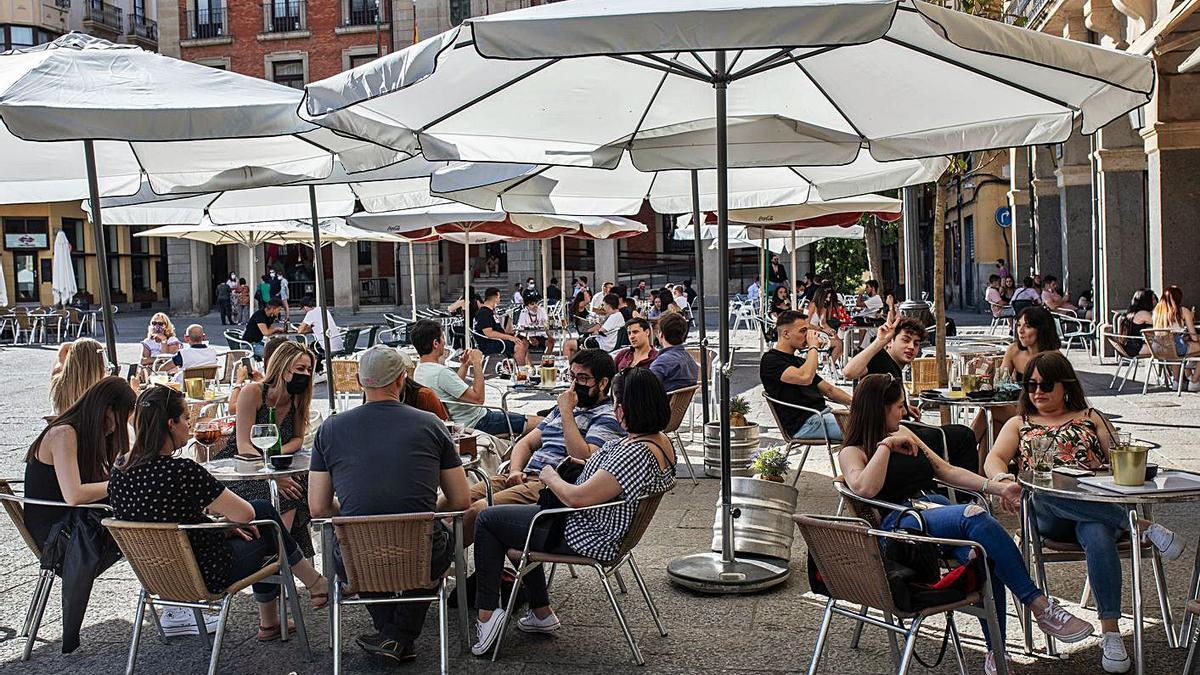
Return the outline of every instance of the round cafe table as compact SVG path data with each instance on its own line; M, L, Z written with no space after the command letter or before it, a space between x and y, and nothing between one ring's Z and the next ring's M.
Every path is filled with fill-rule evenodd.
M980 408L985 416L987 433L988 449L994 446L995 434L993 422L992 409L1016 405L1018 400L974 400L966 396L959 398L951 398L947 396L949 389L938 389L942 396L934 396L928 395L924 392L918 392L918 397L921 402L949 407L956 419L970 408ZM966 420L966 425L970 427L970 421Z
M210 460L202 465L213 477L222 482L234 482L252 480L267 481L272 506L280 512L280 501L277 481L282 478L293 477L309 472L311 455L307 452L293 453L293 463L286 469L274 469L268 464L264 465L260 460L259 468L251 470L233 458L227 458Z
M1036 527L1032 498L1043 495L1088 502L1115 503L1128 510L1128 519L1131 542L1140 542L1142 533L1138 521L1139 517L1150 519L1154 505L1189 502L1200 502L1200 489L1187 491L1152 491L1129 494L1120 493L1082 483L1077 478L1054 472L1050 483L1035 481L1031 470L1018 474L1017 479L1024 489L1022 498L1023 528L1032 532ZM1142 578L1141 555L1131 555L1132 577L1132 597L1134 628L1134 656L1137 675L1143 675L1144 610L1141 584ZM1176 633L1168 597L1165 573L1157 550L1152 549L1151 559L1168 646L1174 648L1180 647L1180 635ZM1193 571L1192 594L1196 592L1196 579L1200 566L1200 552L1198 552ZM1023 536L1022 541L1023 553L1028 561L1030 540ZM1185 618L1185 635L1190 622ZM1097 472L1097 476L1105 476L1109 474ZM1165 474L1168 470L1161 470L1159 475Z

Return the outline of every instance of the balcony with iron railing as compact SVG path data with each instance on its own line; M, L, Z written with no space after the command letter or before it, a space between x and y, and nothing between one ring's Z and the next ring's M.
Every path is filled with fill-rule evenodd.
M100 0L87 0L84 4L84 28L89 29L101 29L119 36L124 30L123 10L119 7Z
M1032 28L1044 19L1043 14L1050 4L1050 0L1010 0L1004 4L1005 22Z
M294 33L307 30L307 9L305 0L266 0L263 4L263 33L270 34Z
M157 21L150 19L139 13L129 14L129 20L126 34L131 42L153 49L157 48L158 38L158 26Z
M224 8L217 7L213 8L198 8L184 12L184 18L186 22L186 29L184 33L189 40L209 40L228 37L226 12Z
M369 0L366 2L351 2L349 6L347 15L344 18L343 26L374 26L378 23L382 23L387 21L386 14L381 15L379 9L373 0Z

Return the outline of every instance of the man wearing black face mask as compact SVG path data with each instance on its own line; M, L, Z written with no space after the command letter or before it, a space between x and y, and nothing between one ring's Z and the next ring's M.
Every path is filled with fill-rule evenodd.
M625 437L625 431L617 421L609 393L609 386L616 371L613 358L601 349L584 349L575 354L570 365L574 386L560 395L556 406L538 426L513 446L507 474L493 476L494 504L536 504L543 484L537 477L544 466L558 466L568 459L582 463L609 440ZM475 516L487 506L485 485L480 483L472 487L472 505L464 519L464 543L469 544L473 538Z

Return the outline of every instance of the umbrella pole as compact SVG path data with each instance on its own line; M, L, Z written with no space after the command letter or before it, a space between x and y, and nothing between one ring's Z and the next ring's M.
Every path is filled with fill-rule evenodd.
M469 349L471 346L471 305L469 261L470 255L470 228L468 227L464 232L464 305L464 349Z
M770 285L767 280L768 274L768 244L766 240L765 227L760 229L760 239L762 244L759 248L760 252L759 269L759 280L760 310L763 327L765 330L768 313L768 290ZM766 345L764 331L759 331L759 335L760 353L765 353Z
M315 186L311 184L308 188L310 206L313 241L315 280L318 303L322 317L322 344L324 353L326 380L326 386L330 407L330 414L336 414L336 404L333 383L333 375L331 345L329 336L330 316L327 305L324 277L321 236Z
M560 341L560 353L564 353L566 339L570 336L566 331L568 317L567 312L569 306L566 299L567 287L565 281L566 276L565 271L566 266L565 261L565 236L559 235L560 249L560 297L559 311L562 317L562 324L564 332Z
M797 254L796 245L796 229L794 220L791 225L790 234L790 246L791 250L790 257L789 297L791 297L791 304L793 309L798 309L799 305L795 296L797 285L797 273L796 258Z
M112 369L118 367L112 310L110 281L108 271L108 256L102 222L101 207L94 144L92 140L83 140L89 191L89 195L99 271L100 295L107 356Z
M416 281L414 255L414 242L408 241L409 253L408 258L409 262L410 282L410 297L412 305L412 317L415 322L417 318Z
M543 290L542 299L544 303L548 303L547 297L550 277L549 272L552 262L552 251L547 239L540 240L542 263L541 267L542 271L542 284Z
M722 549L719 555L709 551L677 557L668 563L668 577L671 582L698 591L717 594L756 592L776 585L786 580L790 572L787 561L760 558L739 560L735 557L734 536L734 516L732 500L730 402L730 355L728 297L728 161L726 52L716 51L713 83L716 101L716 158L719 273L718 277L719 363L718 377L721 472L721 495L720 510Z
M706 426L710 422L709 379L709 370L708 343L706 333L705 288L704 279L703 246L701 238L702 220L702 215L700 211L699 198L698 170L691 170L692 217L693 221L697 278L699 343L701 347L700 372L701 377L702 415L703 422Z

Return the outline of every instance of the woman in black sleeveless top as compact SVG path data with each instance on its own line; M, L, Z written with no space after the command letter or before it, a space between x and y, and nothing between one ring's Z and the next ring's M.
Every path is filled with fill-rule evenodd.
M953 505L944 496L925 493L935 487L935 479L952 486L993 495L1019 498L1020 486L1016 484L994 484L969 471L953 466L930 449L899 423L906 411L901 382L892 375L869 375L859 381L852 403L845 444L838 457L846 483L856 494L908 507L916 498L939 505L921 512L929 536L975 541L982 545L991 564L992 591L1002 635L1004 631L1006 586L1024 604L1029 606L1044 631L1065 642L1076 642L1092 634L1092 625L1069 614L1046 596L1032 581L1019 551L1001 524L978 504ZM912 514L901 518L899 512L889 511L883 516L882 527L889 530L897 526L919 530L920 525ZM972 548L953 551L961 563L969 559ZM984 672L996 671L990 652Z
M128 384L121 377L105 377L87 390L79 400L51 422L32 444L26 456L25 493L26 498L63 502L74 506L104 501L108 494L108 480L113 461L129 448L128 422L136 397ZM53 525L66 516L69 509L32 505L24 509L25 524L36 542L43 547Z

